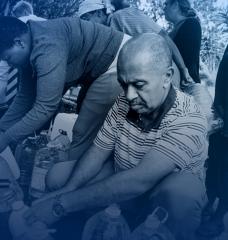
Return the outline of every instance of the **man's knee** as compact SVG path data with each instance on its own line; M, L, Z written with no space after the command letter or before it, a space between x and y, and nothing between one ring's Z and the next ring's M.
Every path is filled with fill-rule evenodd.
M151 195L151 201L154 207L157 206L162 206L168 211L169 215L168 226L173 230L175 234L179 235L181 234L183 239L192 239L187 237L182 236L187 235L194 232L198 226L200 222L201 212L203 207L206 202L206 197L204 184L195 176L191 174L186 174L176 173L169 176L160 183L155 189Z

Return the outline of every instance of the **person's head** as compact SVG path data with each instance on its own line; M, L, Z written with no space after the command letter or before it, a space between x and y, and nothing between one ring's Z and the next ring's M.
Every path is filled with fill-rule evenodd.
M151 33L147 33L131 39L124 45L119 54L117 66L118 80L124 90L127 99L131 108L141 114L147 114L158 108L165 100L170 89L173 74L172 61L172 54L165 40L159 35Z
M104 2L101 0L84 0L79 6L78 14L80 18L89 21L93 21L93 22L102 24L106 25L108 16L106 13L106 8Z
M196 14L189 1L190 0L165 0L164 7L164 11L166 20L173 22L175 22L175 19L180 16L185 17L195 17L196 15Z
M28 16L32 14L33 14L33 8L31 4L29 2L25 1L22 0L22 1L17 2L12 9L11 14L13 16L19 18L19 17Z
M30 33L26 24L18 19L13 17L3 17L3 15L0 19L0 58L2 60L7 61L10 66L18 67L22 67L27 64L29 63L30 54L31 48L31 44Z

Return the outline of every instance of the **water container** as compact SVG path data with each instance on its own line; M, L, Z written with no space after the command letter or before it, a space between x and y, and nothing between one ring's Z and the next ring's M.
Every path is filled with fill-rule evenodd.
M167 221L168 217L168 213L164 208L158 207L153 211L153 213L152 214L148 216L144 223L143 223L136 228L131 234L129 239L134 240L174 240L173 236L168 229L164 224Z
M51 133L50 134L51 140L54 140L59 134L59 130L61 129L67 132L68 138L69 136L70 141L72 141L72 133L73 127L77 119L78 115L73 113L59 113L55 118L54 123L50 130Z
M30 195L34 198L39 198L41 197L47 192L51 189L53 189L53 179L59 179L63 173L62 171L62 174L53 176L50 171L54 165L58 164L56 163L64 162L68 161L68 151L70 147L70 141L67 135L67 131L60 130L59 132L60 134L54 139L48 143L46 147L40 149L36 154L34 167L33 169L31 185L30 190Z
M23 190L27 201L29 186L30 186L33 167L34 166L35 156L38 150L43 147L46 146L48 140L47 138L47 134L43 133L39 135L34 137L29 137L20 144L18 145L16 149L15 156L20 168L20 173L19 184Z
M12 202L20 200L23 199L23 195L22 191L17 183L15 178L9 166L8 165L6 160L1 157L0 158L0 227L1 239L7 240L11 237L9 232L8 225L8 219L10 214Z
M31 197L36 199L42 197L46 192L46 176L48 171L54 163L56 155L51 151L50 152L50 148L46 147L43 148L37 151L35 159L34 167L32 173L32 178L29 193Z
M130 231L127 223L121 214L121 212L118 206L116 205L111 205L111 206L107 208L103 211L96 214L90 218L87 222L83 231L82 240L121 240L128 239L130 234Z
M23 201L17 201L12 204L12 212L9 218L9 226L11 234L13 238L13 240L52 240L53 238L49 235L48 230L45 224L41 222L35 222L31 225L28 225L25 220L23 216L26 211L29 210L29 207L25 205Z
M8 146L1 154L0 152L0 156L4 158L7 162L16 180L17 179L20 177L20 172L19 167L13 154L10 148Z

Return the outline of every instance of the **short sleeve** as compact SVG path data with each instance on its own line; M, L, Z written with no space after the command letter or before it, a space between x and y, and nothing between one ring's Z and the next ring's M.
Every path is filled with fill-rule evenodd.
M117 125L119 108L120 96L116 101L113 106L110 110L107 116L103 125L97 135L96 139L94 140L94 144L103 149L108 150L113 150L116 142L117 132Z
M158 151L165 155L181 170L186 169L197 169L198 167L202 167L202 163L206 160L207 156L208 149L207 132L207 123L205 117L201 115L194 114L177 118L162 135L157 141L152 148Z

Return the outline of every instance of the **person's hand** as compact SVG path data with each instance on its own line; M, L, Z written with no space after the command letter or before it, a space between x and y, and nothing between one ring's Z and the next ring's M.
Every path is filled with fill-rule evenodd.
M53 205L55 201L55 199L54 198L50 198L45 200L33 203L33 204L29 210L25 212L25 213L23 216L25 219L28 225L31 225L38 221L43 222L48 225L51 225L60 219L56 217L53 214Z

